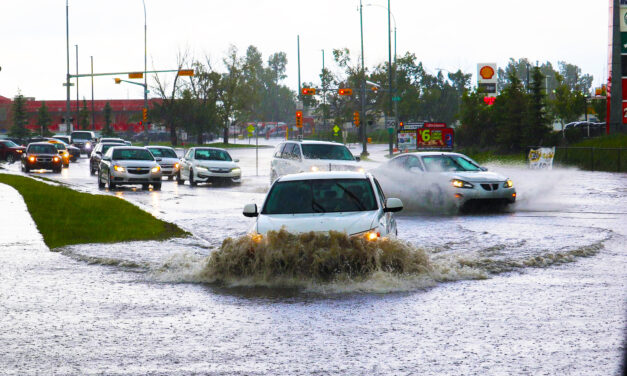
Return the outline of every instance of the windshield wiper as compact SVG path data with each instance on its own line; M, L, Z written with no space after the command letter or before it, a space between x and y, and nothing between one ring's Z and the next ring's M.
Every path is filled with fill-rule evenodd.
M340 187L344 192L348 194L348 196L352 198L353 200L358 206L361 211L365 211L365 207L363 204L355 194L349 191L349 190L339 183L336 183L336 185Z

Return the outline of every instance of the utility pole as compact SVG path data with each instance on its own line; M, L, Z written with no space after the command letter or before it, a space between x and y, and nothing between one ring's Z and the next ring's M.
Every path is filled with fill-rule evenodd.
M393 98L394 92L392 82L392 71L391 48L391 19L390 0L388 0L388 43L389 47L388 56L389 83L389 94L388 92L389 102L388 114L391 118L393 109ZM389 155L392 156L393 152L393 134L389 131ZM388 127L387 120L386 116L386 127ZM396 124L396 119L394 119L394 120Z
M67 64L66 83L66 112L65 116L66 134L70 134L70 89L70 83L69 60L69 7L68 0L66 0L66 60Z
M91 75L92 73L91 80L91 95L92 123L91 129L95 131L95 117L94 98L94 91L93 72L93 56L90 56L91 64Z
M362 0L360 0L360 5L359 9L360 15L360 25L361 47L361 66L362 70L361 89L361 103L362 119L365 119L361 122L362 142L362 157L366 157L368 155L367 148L367 132L366 134L367 121L365 99L365 71L364 60L363 27L363 9Z
M147 81L147 22L146 13L145 0L142 0L144 12L144 68L144 108L148 110L148 105L147 96L148 92ZM144 129L147 130L147 124L144 124Z
M76 77L76 106L77 104L76 113L76 129L80 129L79 118L80 109L79 94L79 79L80 78ZM78 45L75 45L76 49L76 72L77 76L79 74L78 67Z
M301 81L300 68L300 46L299 35L297 35L297 52L298 72L298 98L300 103L302 103ZM301 140L303 137L303 129L301 126L300 131Z

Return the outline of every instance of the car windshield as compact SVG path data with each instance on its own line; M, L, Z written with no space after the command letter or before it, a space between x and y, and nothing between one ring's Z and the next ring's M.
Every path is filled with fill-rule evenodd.
M172 149L164 148L148 148L148 150L152 153L154 157L155 157L176 158L178 158L176 154Z
M89 140L91 140L92 136L91 133L87 132L73 132L71 135L72 139Z
M29 146L28 151L28 153L41 154L57 154L57 150L54 146L50 144L46 145L40 144L36 144L38 145L33 145Z
M18 147L18 145L12 141L10 140L5 140L7 141L2 141L3 144L5 144L5 146L10 147Z
M422 159L427 171L433 172L452 171L481 171L481 167L469 160L460 156L446 155L434 155L432 156L423 156Z
M377 205L372 187L368 179L313 179L311 180L285 181L274 184L268 195L262 214L287 214L368 211L377 210Z
M69 137L52 137L54 138L61 141L65 142L66 144L70 142Z
M103 144L102 147L102 154L106 153L108 149L109 149L114 146L120 146L120 144Z
M310 159L318 159L341 160L346 160L353 161L354 157L347 147L343 145L314 144L301 144L303 154L305 158Z
M117 149L113 151L112 160L137 160L150 161L154 160L153 156L148 150L142 149Z
M226 161L230 161L232 160L230 156L227 151L216 149L196 149L194 158L197 160L207 160Z

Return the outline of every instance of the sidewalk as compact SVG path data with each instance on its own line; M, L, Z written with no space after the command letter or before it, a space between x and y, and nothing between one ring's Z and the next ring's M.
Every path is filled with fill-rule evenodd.
M27 248L32 249L39 248L47 250L45 243L26 207L24 200L17 190L8 185L0 183L0 211L3 215L0 215L0 249L7 251L9 247L16 250Z

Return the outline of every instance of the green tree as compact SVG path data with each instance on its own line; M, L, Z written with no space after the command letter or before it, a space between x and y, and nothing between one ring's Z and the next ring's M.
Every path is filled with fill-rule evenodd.
M546 96L543 87L545 78L539 67L533 67L531 81L529 88L529 107L527 111L528 118L527 123L521 130L521 149L530 146L541 145L543 141L547 141L550 132L549 121L546 110Z
M37 124L40 129L40 133L42 137L47 137L53 134L48 129L52 121L52 118L44 101L37 111Z
M521 150L523 142L522 134L526 125L528 124L528 118L527 111L529 107L528 102L528 97L525 93L522 83L517 76L515 71L511 71L508 79L510 83L501 93L496 99L493 106L497 132L496 137L496 141L500 149L505 152L513 152Z
M467 91L462 94L459 118L461 122L461 126L456 130L456 142L459 146L466 147L493 148L496 146L496 141L497 127L494 121L492 107L487 105L484 101L485 93L476 90L471 92Z
M90 113L88 109L86 100L84 98L83 101L83 105L79 112L79 122L81 125L83 130L84 129L89 129L90 121Z
M18 94L13 101L11 110L12 116L13 124L9 132L9 136L20 138L26 138L30 133L26 126L28 122L28 118L26 110L26 101L22 94L18 92Z
M112 120L112 109L109 102L108 101L105 105L103 110L104 120L105 125L102 131L102 135L106 137L114 135L114 134L113 130L111 126Z
M238 49L234 46L230 46L227 57L222 61L227 69L226 73L222 74L218 91L219 109L219 117L223 130L223 143L229 143L229 128L237 114L237 103L241 82L243 81L242 70L242 64L241 59L238 55Z
M553 115L558 119L559 119L562 126L562 132L564 129L564 124L575 121L583 115L585 110L585 97L582 92L578 90L578 86L572 89L561 74L556 74L557 86L554 93L554 99L550 102Z

